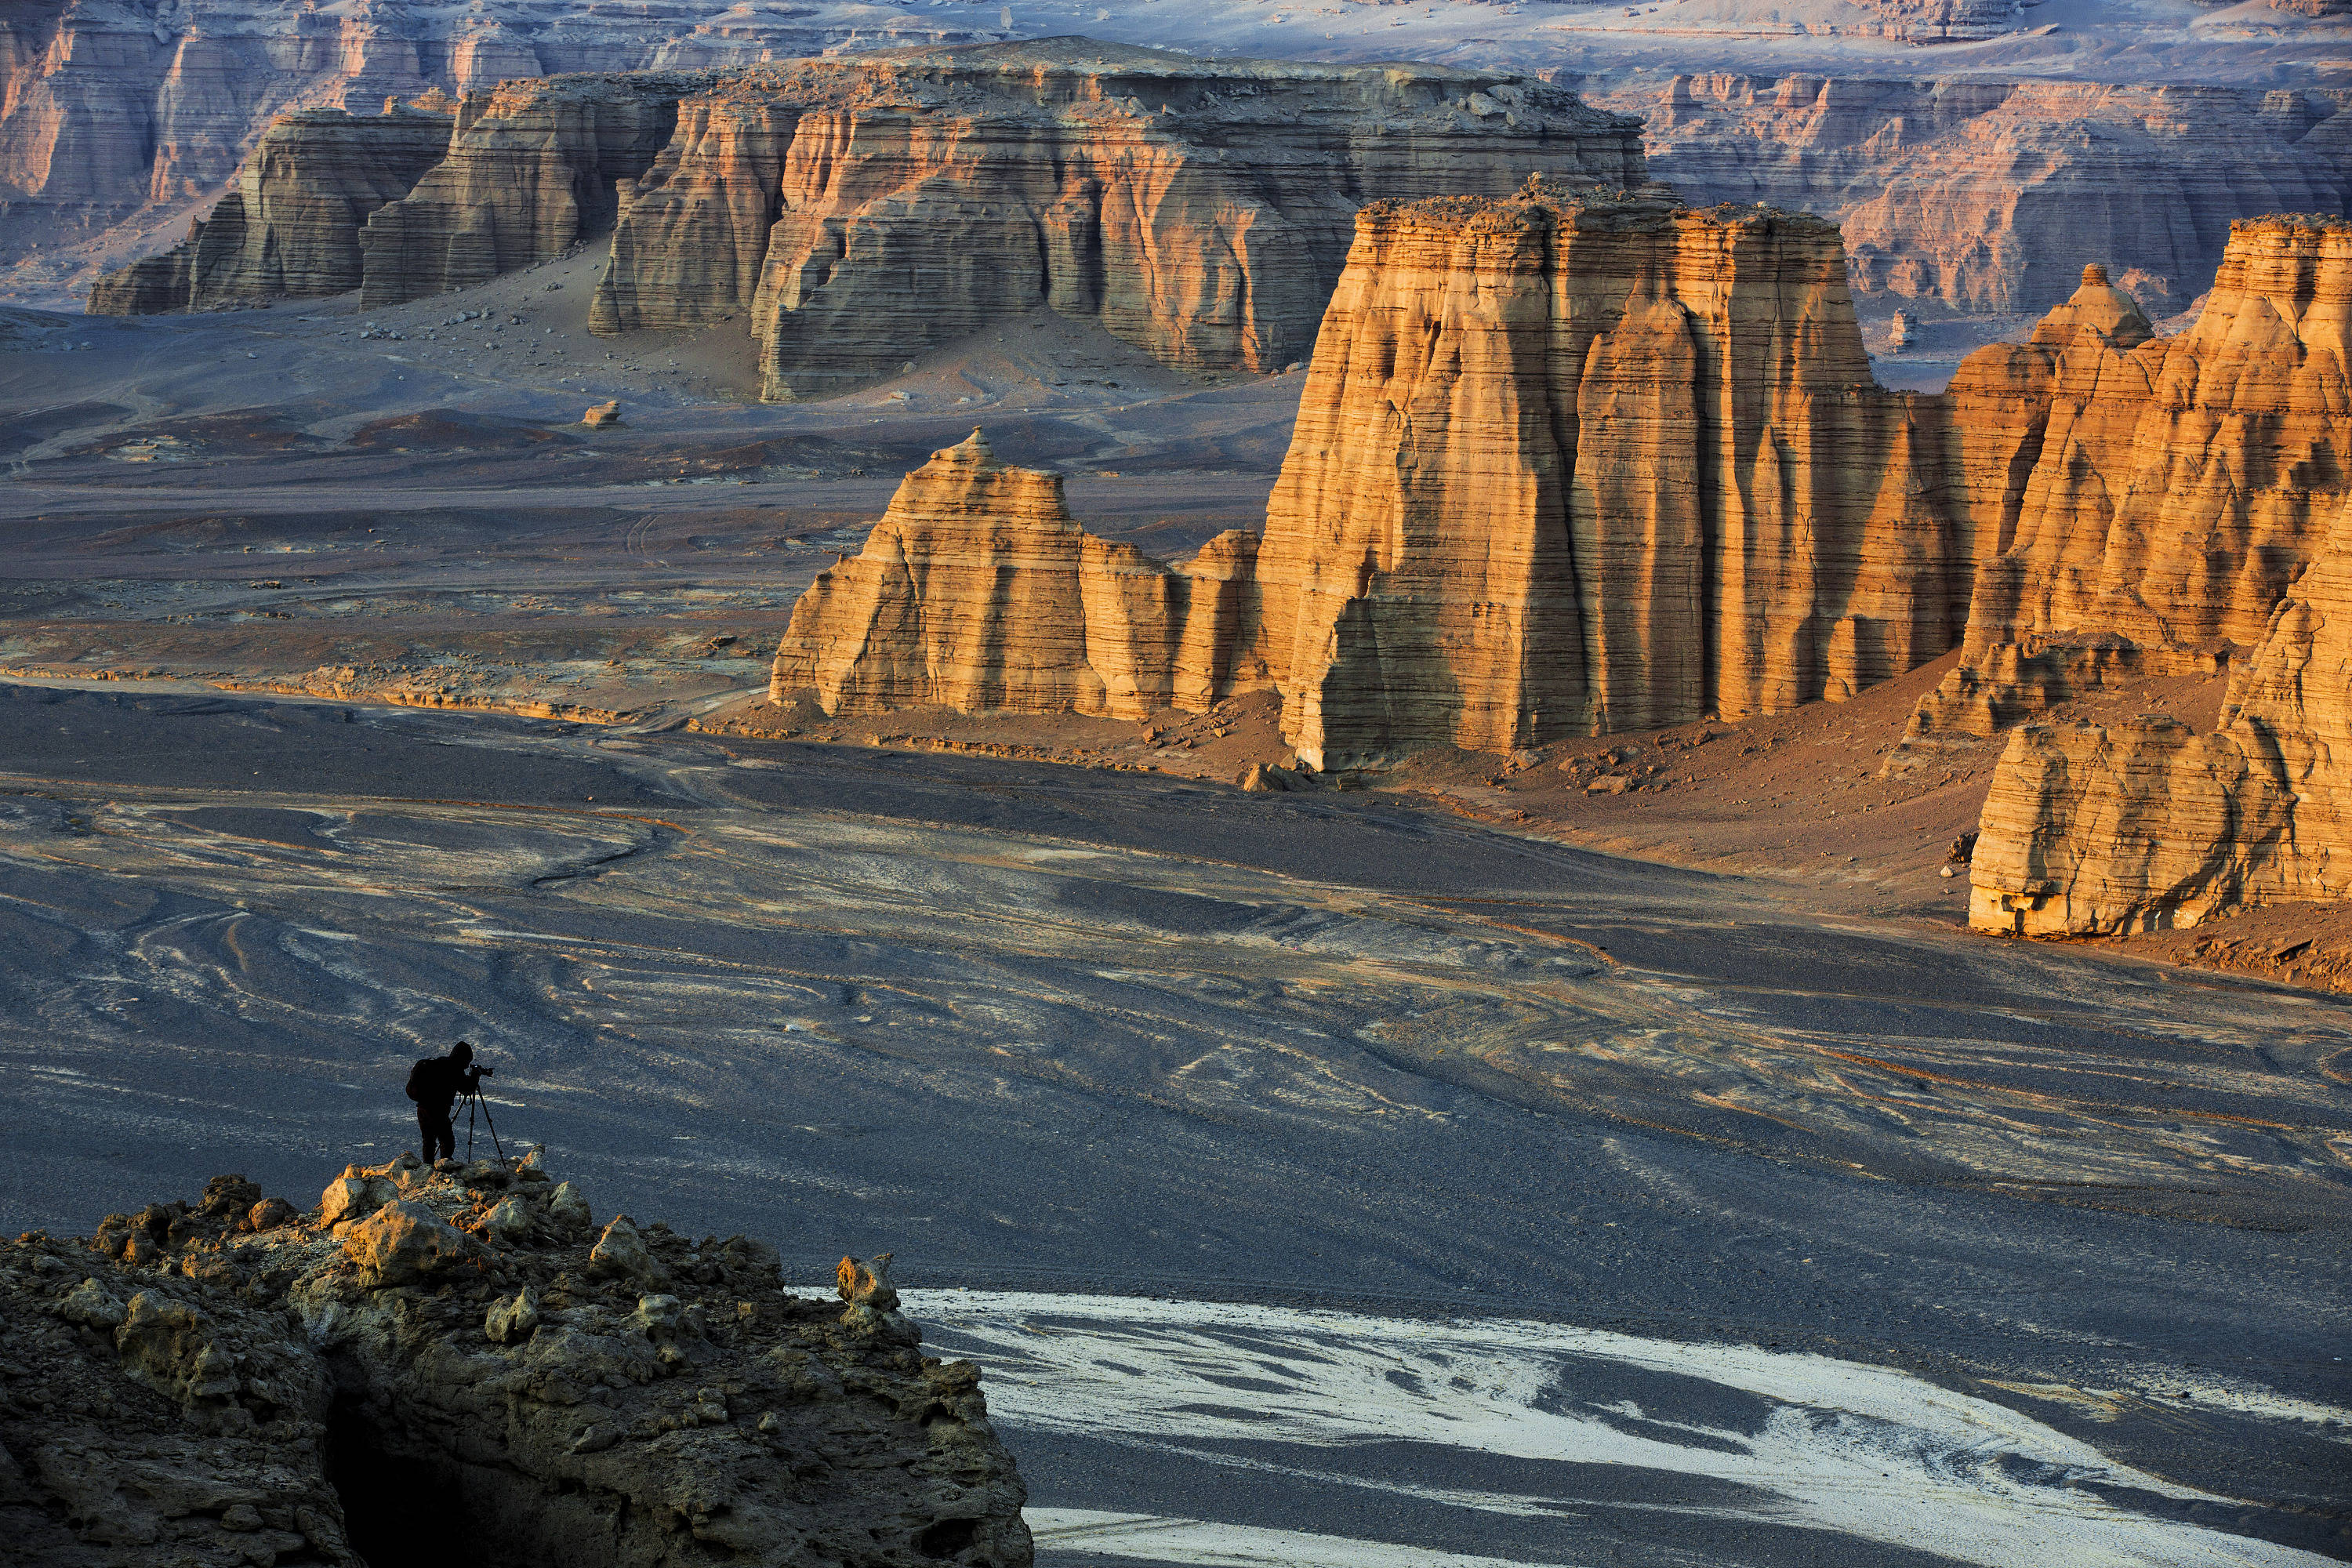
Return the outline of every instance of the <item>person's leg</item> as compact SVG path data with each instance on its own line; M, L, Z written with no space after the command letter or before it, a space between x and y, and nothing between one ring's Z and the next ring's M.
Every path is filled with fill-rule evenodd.
M433 1112L429 1106L420 1103L415 1110L420 1131L420 1153L425 1163L430 1164L436 1157L434 1151L437 1131Z

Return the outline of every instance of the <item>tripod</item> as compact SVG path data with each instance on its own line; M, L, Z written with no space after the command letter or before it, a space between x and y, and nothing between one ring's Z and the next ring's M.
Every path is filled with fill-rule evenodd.
M467 1145L467 1162L471 1163L477 1112L487 1127L501 1163L506 1159L490 1111L477 1085L463 1091L462 1099L467 1109L468 1120Z

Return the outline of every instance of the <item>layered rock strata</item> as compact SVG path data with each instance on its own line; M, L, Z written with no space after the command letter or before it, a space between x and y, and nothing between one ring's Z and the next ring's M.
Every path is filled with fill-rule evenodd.
M2059 729L2031 723L2013 734L1995 775L1971 868L1970 921L1979 929L2029 935L2115 932L2189 926L2219 910L2289 900L2341 900L2352 894L2352 507L2339 513L2328 542L2272 615L2263 641L2232 678L2218 730L2200 735L2170 715L2148 714L2129 724Z
M2201 736L2171 720L2063 731L2031 725L2011 739L1996 774L1973 879L1972 920L1984 928L2037 933L2183 924L2237 902L2344 895L2337 866L2352 849L2335 802L2346 684L2344 508L2352 502L2352 223L2282 217L2238 225L2208 308L2188 333L2147 342L2144 326L2099 300L2093 283L2021 349L1970 360L1978 402L2046 407L2045 424L2013 417L1989 448L1986 468L2019 475L2003 504L2003 550L1979 572L1964 663L1913 719L1912 742L1994 731L2085 687L2141 675L2229 668L2231 679L2220 730Z
M896 368L908 352L969 336L1006 315L1041 306L1087 320L1175 366L1275 370L1307 353L1362 202L1448 192L1505 195L1530 171L1614 188L1645 180L1635 122L1587 109L1570 93L1503 74L1416 65L1351 67L1197 58L1076 38L824 61L731 78L682 110L681 133L629 195L593 323L604 330L688 323L749 309L768 398L823 395Z
M1764 209L1700 211L1536 190L1514 202L1453 200L1370 207L1321 335L1257 563L1272 663L1286 693L1285 736L1318 764L1395 755L1435 744L1502 752L1562 736L1775 710L1856 690L1943 652L1957 637L1969 544L1945 504L1941 406L1873 384L1849 298L1836 228L1820 219Z
M0 1521L24 1561L89 1564L314 1563L341 1568L432 1555L457 1539L486 1560L583 1567L724 1559L777 1564L943 1563L1023 1568L1032 1560L1018 1475L990 1426L973 1367L926 1358L887 1279L887 1258L843 1268L839 1300L796 1298L779 1285L774 1249L741 1237L691 1243L657 1224L595 1223L575 1187L549 1181L537 1158L422 1166L413 1157L348 1171L303 1215L237 1177L216 1178L201 1200L110 1217L88 1242L32 1236L0 1245L0 1295L10 1328L10 1378L0 1382ZM419 1497L436 1500L420 1528Z
M1654 174L1695 204L1765 202L1833 217L1843 231L1860 294L1937 301L1966 310L2043 310L2065 299L2084 258L2100 258L2159 315L2184 308L2214 279L2234 220L2276 211L2345 212L2352 202L2352 92L2340 88L2248 88L2179 84L2135 86L2070 80L1871 79L1811 73L1763 76L1722 73L1677 76L1661 89L1653 79L1563 77L1598 105L1642 115Z
M0 9L0 262L29 247L79 237L144 210L163 210L222 189L278 114L324 105L372 115L389 95L485 93L502 81L582 71L717 68L820 54L832 47L959 43L1003 36L968 14L876 13L869 7L745 6L730 0L676 0L662 5L581 6L552 0L481 0L465 6L415 7L383 0L349 0L323 8L307 0L37 0Z
M908 480L858 561L824 575L801 604L777 663L776 693L813 687L828 712L929 703L1139 716L1155 703L1196 710L1267 684L1284 691L1284 736L1317 767L1351 766L1434 746L1507 751L1559 737L1839 698L1945 651L1957 637L1971 545L1948 488L1940 404L1871 384L1831 226L1769 210L1695 213L1654 200L1589 198L1538 182L1517 200L1451 199L1370 205L1322 332L1263 541L1229 535L1174 571L1092 540L1069 521L1050 477L994 469L976 445L941 455Z
M1192 689L1217 683L1207 672L1230 666L1230 636L1214 624L1236 607L1218 592L1244 553L1227 535L1202 552L1202 625L1187 628L1194 596L1190 567L1172 571L1131 547L1087 533L1067 512L1059 475L1003 464L979 431L907 477L858 557L822 573L796 605L774 665L771 691L780 700L811 688L826 713L881 711L908 706L1140 718L1176 697L1180 647L1192 655Z
M288 298L329 297L360 287L364 274L359 233L372 214L404 195L447 153L454 116L389 103L382 114L358 117L336 109L301 110L273 121L231 190L173 251L107 274L93 289L88 307L92 314L150 314Z
M709 85L709 76L677 72L583 74L508 84L462 100L445 156L402 198L375 209L358 237L364 258L362 308L378 308L487 281L501 273L560 256L581 238L612 225L622 186L644 174L671 138L680 98Z
M2210 300L2194 327L2175 339L2155 340L2143 316L2093 268L2074 300L2044 321L2026 345L1990 345L1965 361L1949 391L1955 426L1965 433L1967 504L1989 548L1977 579L1963 662L1914 717L1911 739L1990 735L2077 689L2124 676L2216 669L2264 638L2272 612L2309 562L2327 521L2352 487L2352 224L2283 216L2238 224Z

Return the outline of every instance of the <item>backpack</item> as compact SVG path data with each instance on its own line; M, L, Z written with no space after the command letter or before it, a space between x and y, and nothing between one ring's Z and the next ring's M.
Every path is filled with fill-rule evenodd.
M413 1066L405 1085L405 1095L413 1101L421 1102L429 1085L430 1070L436 1058L417 1060Z

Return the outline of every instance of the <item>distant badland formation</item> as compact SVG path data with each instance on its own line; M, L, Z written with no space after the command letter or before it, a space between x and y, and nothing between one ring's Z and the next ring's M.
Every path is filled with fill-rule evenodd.
M774 685L838 713L914 706L1130 716L1277 690L1283 738L1316 770L1368 769L1432 746L1491 751L1841 699L1959 647L1960 665L1915 714L1904 753L2012 731L1975 856L1972 919L1986 929L2056 933L2159 927L2252 900L2342 896L2352 868L2336 802L2347 569L2331 533L2347 500L2352 226L2326 215L2228 218L2226 185L2341 213L2343 162L2309 156L2352 121L2326 93L2199 96L2115 88L2074 94L2075 109L2124 97L2212 131L2244 111L2268 129L2229 137L2239 174L2179 163L2156 188L2063 202L2029 229L2024 198L1955 250L1896 210L1962 178L1891 184L1884 168L1936 132L1802 163L1880 190L1845 205L1848 226L1759 205L1691 206L1652 179L1637 120L1593 110L1563 87L1498 72L1213 60L1072 39L733 68L539 78L367 116L318 109L276 120L224 200L179 248L106 277L90 308L135 313L358 290L371 307L475 284L611 230L591 328L609 331L740 321L758 344L765 397L820 397L892 373L907 354L1039 304L1091 321L1177 368L1267 372L1313 354L1295 437L1261 534L1231 531L1175 567L1086 533L1064 507L1057 478L998 463L980 435L911 475L861 555L818 578L779 651ZM2021 95L1677 79L1656 109L1701 186L1764 183L1794 146L1857 146L1875 119L2050 125ZM1982 304L2046 298L2060 268L2076 287L2021 343L1986 346L1936 395L1882 390L1864 354L1851 285ZM2222 727L2202 736L2170 720L2053 733L2031 721L2069 692L2146 673L2228 668ZM2216 246L2219 271L2194 326L2168 339L2099 263L2163 221L2171 273L2123 279L2160 300ZM2075 196L2118 166L2073 159Z

